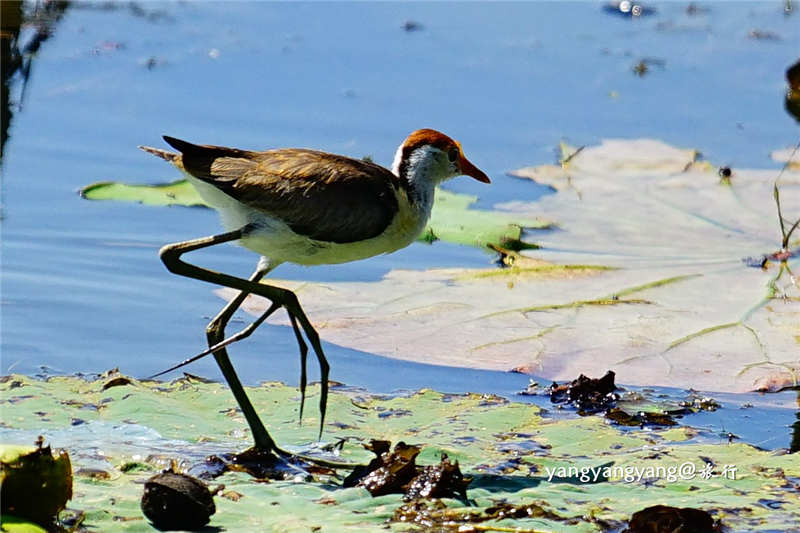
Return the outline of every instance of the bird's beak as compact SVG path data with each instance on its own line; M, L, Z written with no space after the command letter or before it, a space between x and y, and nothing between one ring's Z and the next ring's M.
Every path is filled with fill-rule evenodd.
M481 182L485 183L489 183L491 182L488 176L482 171L476 167L468 160L462 155L460 157L460 164L461 174L469 176Z

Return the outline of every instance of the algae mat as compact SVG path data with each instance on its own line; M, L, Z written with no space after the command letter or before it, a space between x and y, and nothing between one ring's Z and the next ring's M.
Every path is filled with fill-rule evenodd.
M538 408L487 395L447 395L427 390L399 397L376 396L338 386L331 394L324 440L331 443L344 438L340 460L366 463L371 455L360 446L371 437L424 445L418 464L435 464L442 452L459 461L465 474L474 478L468 491L471 507L457 500L443 500L451 512L479 513L498 502L540 505L546 516L483 521L480 528L518 528L522 531L598 531L621 525L633 512L654 504L704 508L734 531L788 531L800 521L800 464L793 455L759 450L747 444L699 444L686 441L695 436L691 427L622 431L595 417L549 421ZM96 531L152 531L138 508L144 480L174 460L190 470L208 455L240 450L250 445L247 427L226 386L188 378L166 383L135 381L103 390L108 379L88 380L58 376L45 381L14 375L2 378L2 441L28 443L41 433L52 446L69 449L75 472L74 496L68 508L85 512L84 528ZM400 494L372 498L364 488L341 488L341 478L323 477L308 481L256 481L243 473L228 473L211 482L225 484L210 526L229 531L371 531L384 527L407 531L416 525L389 521L403 502ZM248 391L269 430L286 448L309 449L317 433L315 412L298 425L298 389L269 382Z

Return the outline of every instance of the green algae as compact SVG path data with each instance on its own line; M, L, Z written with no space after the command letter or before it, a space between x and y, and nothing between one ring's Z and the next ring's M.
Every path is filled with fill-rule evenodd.
M377 396L356 390L333 388L324 439L330 443L342 438L341 461L367 463L371 455L360 445L373 437L423 446L418 464L437 464L443 452L460 463L463 472L474 479L468 490L469 505L454 499L442 500L453 517L490 509L499 499L522 507L536 501L546 513L539 516L483 521L485 526L551 531L603 531L604 524L625 522L633 512L654 504L702 507L735 531L787 530L800 520L800 509L790 503L797 495L800 466L792 455L760 450L747 444L678 444L692 437L689 427L621 431L597 416L557 420L545 419L538 408L489 395L444 394L429 390L393 397ZM45 381L14 375L0 382L5 440L26 439L33 432L60 439L50 444L69 449L76 469L101 463L112 474L104 481L76 475L71 508L85 512L83 526L102 531L153 531L139 509L143 480L152 474L147 456L161 456L189 465L201 463L204 456L224 448L232 452L250 445L246 424L226 386L181 378L170 383L130 380L130 384L103 390L104 380L89 381L67 377L52 377ZM216 497L217 512L209 525L229 530L300 531L365 531L387 526L393 530L407 530L411 525L390 520L403 503L401 494L372 498L364 488L342 488L340 477L320 476L309 482L287 481L257 482L244 473L232 472L216 480L226 485L227 497ZM298 424L298 389L267 382L247 390L270 432L287 448L308 449L317 434L314 420ZM780 513L758 502L778 502ZM93 437L90 446L82 436L89 429ZM78 416L84 423L71 425Z

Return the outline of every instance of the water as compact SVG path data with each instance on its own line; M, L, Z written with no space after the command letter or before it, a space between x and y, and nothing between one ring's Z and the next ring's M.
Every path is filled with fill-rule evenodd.
M678 146L699 148L714 164L778 169L768 152L797 142L798 125L783 112L784 72L800 51L800 14L784 15L782 1L754 3L708 3L706 13L690 17L684 3L657 3L655 15L634 20L604 14L601 3L444 3L438 4L142 3L140 11L127 7L71 6L35 58L22 109L15 112L3 162L2 281L2 372L47 373L98 372L115 366L134 376L150 375L204 348L203 326L223 303L202 283L167 274L156 255L162 244L219 232L215 214L202 209L158 208L81 200L75 191L93 181L164 182L178 177L174 170L135 148L140 144L159 145L163 133L198 142L248 147L307 146L390 163L398 143L413 129L432 126L460 139L469 158L494 179L490 188L467 179L451 182L449 189L479 195L481 207L511 200L534 200L546 191L503 175L508 169L551 162L558 141L588 144L607 137L656 137ZM526 385L526 376L434 367L390 360L328 344L333 379L379 391L424 386L454 392L469 390L512 394ZM286 278L336 281L378 279L391 268L484 267L493 259L481 250L438 243L432 246L417 244L395 254L341 266L306 268L282 265L275 275ZM267 326L232 351L234 363L249 384L268 378L297 383L297 355L293 337L286 328ZM228 245L196 254L196 261L245 277L255 265L256 256ZM204 359L188 371L219 377L213 362ZM645 77L633 74L635 63L654 58ZM749 39L749 31L773 32L779 39ZM777 424L790 425L794 416L786 409ZM403 31L407 20L422 25L419 31Z

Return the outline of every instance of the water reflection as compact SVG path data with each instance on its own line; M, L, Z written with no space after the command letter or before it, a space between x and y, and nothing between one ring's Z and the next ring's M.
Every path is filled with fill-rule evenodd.
M9 136L10 124L14 111L22 108L26 88L30 78L33 61L42 44L52 36L58 22L71 4L67 1L53 1L41 0L34 3L23 5L23 1L5 0L0 3L2 10L0 21L2 25L2 140L0 146L0 162L5 154L5 145ZM14 102L11 97L12 85L21 78L21 86ZM32 33L28 39L27 35L24 44L20 42L21 28L31 28Z

